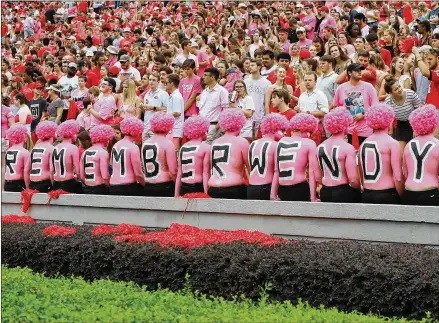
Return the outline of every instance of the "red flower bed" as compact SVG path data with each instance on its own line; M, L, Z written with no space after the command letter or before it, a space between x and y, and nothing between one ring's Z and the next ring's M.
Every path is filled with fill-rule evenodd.
M31 224L37 222L33 218L29 216L19 215L9 214L11 215L2 216L1 219L1 223L5 224L10 223L22 223Z
M48 227L47 227L43 230L43 234L44 234L48 236L67 236L75 234L77 231L77 229L73 227L67 227L56 225L52 225Z
M106 225L100 225L95 227L92 231L92 235L111 235L109 234L125 235L142 234L145 230L145 229L139 226L122 223L115 227L114 226Z
M173 247L177 246L187 248L192 248L200 246L218 243L230 243L234 241L240 241L267 246L284 243L288 240L271 236L258 231L248 231L244 230L230 231L207 229L200 229L193 226L178 224L172 224L169 229L161 232L153 232L146 234L136 234L122 235L115 237L115 241L122 242L133 242L138 243L153 242L157 242L160 247L164 247L166 246Z

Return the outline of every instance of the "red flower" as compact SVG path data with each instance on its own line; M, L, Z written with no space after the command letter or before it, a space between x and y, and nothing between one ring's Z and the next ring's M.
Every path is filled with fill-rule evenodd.
M32 224L36 222L32 217L23 215L21 215L23 216L10 214L11 215L2 216L1 219L1 223L5 224L10 223L21 223Z
M70 193L61 189L57 190L49 191L48 194L49 198L47 204L51 204L50 203L52 199L57 199L61 196L60 195L66 194L70 194Z
M116 228L112 226L108 225L99 225L94 227L91 233L93 234L91 235L106 235L113 234L117 233Z
M43 230L43 234L50 236L66 236L74 234L77 232L77 229L72 227L65 227L57 225L52 225L48 227L47 227Z
M240 241L268 246L271 246L276 244L285 243L287 240L281 238L275 237L256 231L248 231L244 230L230 231L207 229L200 229L196 227L187 225L177 224L173 223L168 230L160 232L151 232L147 234L126 234L115 237L115 241L136 243L155 242L161 247L175 247L177 246L186 248L190 248L217 243L230 243L234 241Z

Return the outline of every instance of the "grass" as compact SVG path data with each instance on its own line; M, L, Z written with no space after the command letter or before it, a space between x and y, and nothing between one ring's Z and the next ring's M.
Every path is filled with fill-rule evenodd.
M2 266L2 316L3 322L165 322L302 322L409 322L405 320L393 320L376 316L363 315L355 313L342 313L334 309L314 309L303 303L294 306L289 303L268 302L266 292L262 289L260 301L256 303L239 297L234 302L206 296L191 292L189 286L179 293L174 293L167 290L148 291L146 287L141 287L131 283L100 280L89 283L80 278L48 278L43 275L32 273L31 269L13 268ZM424 322L430 321L426 318Z

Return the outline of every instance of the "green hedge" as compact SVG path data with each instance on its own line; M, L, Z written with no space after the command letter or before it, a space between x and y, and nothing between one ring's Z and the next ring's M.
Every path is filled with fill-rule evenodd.
M61 278L53 279L45 277L40 274L33 274L30 269L10 269L3 266L2 271L2 314L3 322L145 322L300 322L384 322L384 318L360 315L355 313L347 314L339 312L335 309L313 309L300 302L296 307L288 303L267 303L264 295L259 302L255 303L244 299L237 302L226 301L220 298L208 297L186 291L174 293L167 290L149 291L132 283L117 283L106 280L97 280L90 284L81 279L75 278ZM407 322L405 319L398 322Z
M28 267L35 271L50 275L79 276L89 280L109 278L114 281L130 281L156 289L160 285L173 291L184 289L186 273L190 275L189 285L202 293L231 299L233 295L244 295L253 300L259 299L260 286L270 283L272 287L269 293L270 299L277 301L290 300L294 305L300 297L312 306L335 307L344 312L358 311L362 313L373 313L391 317L395 316L422 319L429 311L433 319L439 319L439 251L411 245L384 245L349 242L294 242L268 247L242 243L219 244L191 249L173 248L159 248L154 243L136 244L117 243L109 236L91 236L90 227L78 226L77 234L67 237L47 237L41 233L46 224L8 224L2 226L2 263L12 267Z

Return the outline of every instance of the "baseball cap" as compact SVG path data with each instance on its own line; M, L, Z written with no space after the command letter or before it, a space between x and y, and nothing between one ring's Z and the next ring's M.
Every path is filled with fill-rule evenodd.
M77 68L80 68L86 65L85 62L86 61L80 60L77 62Z
M246 4L242 3L239 3L238 8L246 8L247 7Z
M109 46L105 49L110 53L116 55L118 52L117 48L114 46Z
M213 25L212 24L208 24L207 26L206 24L206 28L213 28Z
M319 11L329 13L329 8L325 6L324 6L320 8L319 7Z
M90 51L87 51L86 54L87 57L93 57L94 55L94 53Z
M366 70L365 69L365 67L357 63L352 63L354 64L350 64L347 68L347 72L358 71Z
M55 92L60 92L60 89L55 87L52 85L50 87L46 88L47 92L49 90L57 91Z
M76 37L74 36L70 36L66 39L76 41Z
M71 67L77 69L77 64L73 62L69 63L68 67L71 68Z
M296 29L296 33L301 32L306 32L305 28L303 27L299 27Z
M299 51L299 56L302 60L306 59L311 58L311 54L309 50L304 48Z
M436 33L432 35L431 39L438 40L439 38L439 33Z
M125 62L130 61L130 57L127 55L122 55L119 60L121 62Z
M199 31L199 27L196 25L192 25L189 27L194 28L198 29L196 30Z
M420 47L419 51L422 52L427 52L431 50L432 48L432 47L428 45L424 45Z
M43 84L40 82L36 82L34 85L34 89L37 89L44 88Z
M121 69L116 66L111 66L109 69L108 73L112 75L118 76L117 75L119 74L120 70Z
M196 41L192 41L194 42L191 42L191 46L193 47L197 47L198 49L199 46L197 42Z
M131 29L129 27L125 27L123 30L123 32L131 32Z

